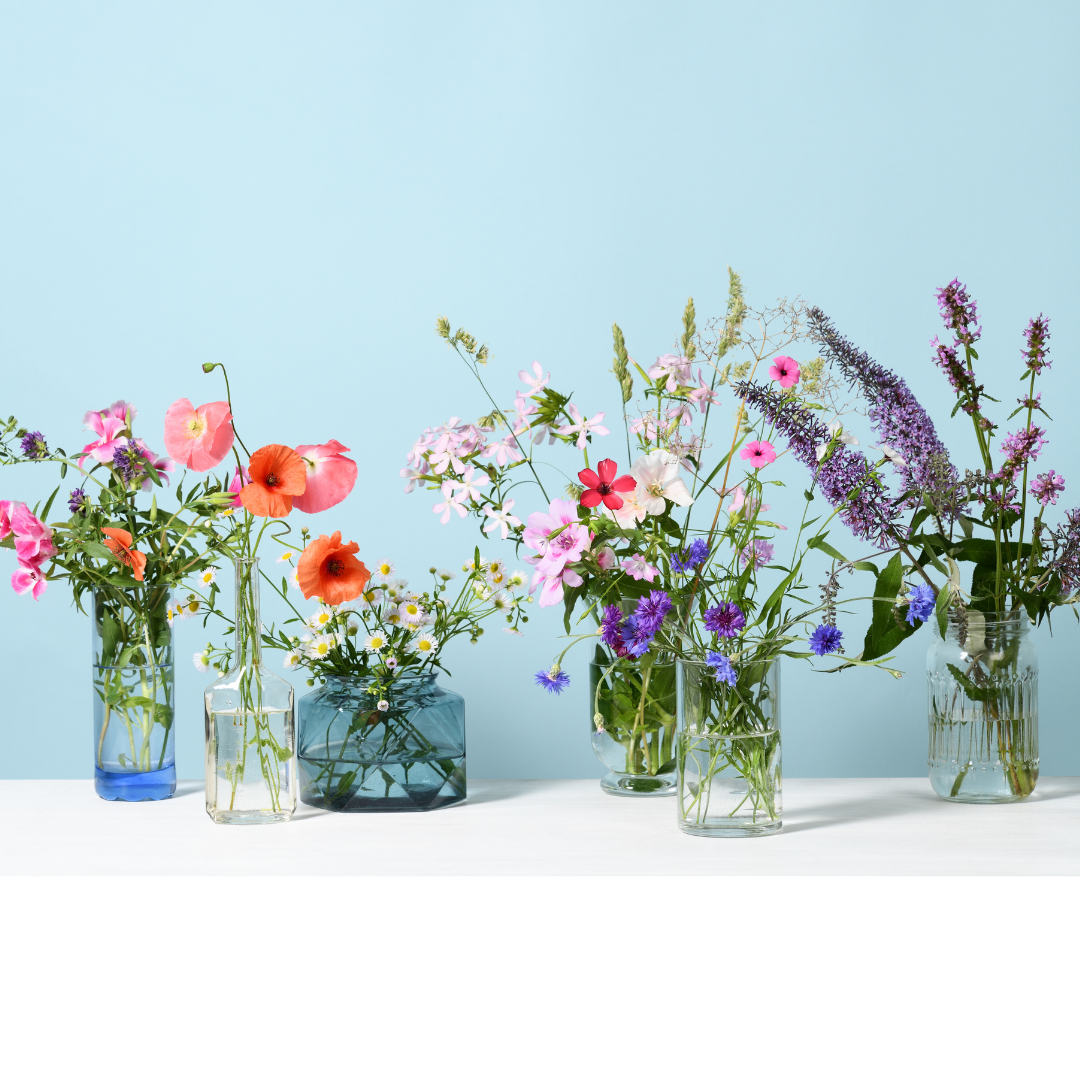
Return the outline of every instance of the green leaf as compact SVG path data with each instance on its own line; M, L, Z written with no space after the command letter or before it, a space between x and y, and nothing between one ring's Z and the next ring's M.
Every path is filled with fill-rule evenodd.
M904 579L904 568L900 552L894 555L885 568L879 573L874 595L872 619L864 640L864 646L861 656L863 662L871 661L892 651L904 640L915 632L916 628L895 617L896 600Z
M813 537L807 541L807 547L819 549L833 558L843 562L849 561L839 551L826 542L825 538L828 533L823 533Z
M100 542L93 540L86 540L83 544L83 548L86 553L96 558L113 559L112 553Z
M935 615L941 638L944 640L946 636L947 626L947 615L951 594L950 589L947 584L940 589L935 606Z
M976 684L954 664L949 663L946 666L957 682L964 690L967 697L974 701L985 701L991 699L996 693L994 686L986 687L980 687Z

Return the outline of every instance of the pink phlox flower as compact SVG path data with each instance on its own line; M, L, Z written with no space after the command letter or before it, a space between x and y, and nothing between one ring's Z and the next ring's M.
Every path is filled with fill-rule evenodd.
M514 499L506 499L499 510L489 507L485 507L485 514L491 519L483 527L484 533L490 533L497 528L501 528L501 539L506 540L511 527L519 527L524 523L510 513L515 504Z
M486 473L481 472L476 476L477 471L474 466L470 465L465 470L460 481L454 483L453 487L459 492L462 500L469 499L479 503L483 497L483 493L478 490L482 487L488 485L490 481Z
M484 458L495 458L496 464L500 467L505 467L508 463L523 460L525 455L520 449L516 435L512 433L501 440L486 447L482 454Z
M228 491L235 494L235 497L229 505L234 508L242 508L242 503L239 493L245 486L251 482L249 473L246 468L238 468L235 472L233 478L228 487Z
M605 414L603 412L595 414L592 418L583 415L574 404L570 403L567 409L575 423L558 427L558 433L562 435L570 435L577 433L576 445L578 449L585 449L587 445L587 439L590 434L605 436L609 434L608 429L601 424Z
M688 401L693 404L697 405L700 413L704 413L708 405L715 402L718 396L717 393L708 386L703 379L701 370L699 368L697 375L699 386L691 390L688 396Z
M674 391L680 386L686 385L690 382L691 374L691 361L688 357L669 354L659 357L656 362L647 370L648 377L657 381L657 386L662 386L670 392Z
M773 545L763 539L756 539L742 549L739 556L741 565L745 568L752 557L754 568L759 569L765 566L773 559L774 551Z
M753 468L761 468L775 461L777 456L774 446L766 440L756 440L749 443L741 450L740 455L743 460L747 460Z
M447 449L440 452L433 452L429 459L433 472L437 475L444 473L448 467L459 473L464 470L464 462L454 451Z
M466 510L462 503L462 495L454 492L454 484L450 482L444 482L441 486L441 491L444 501L435 505L432 509L433 513L441 513L441 524L448 523L451 511L456 511L460 517L465 518Z
M610 570L616 565L617 561L616 557L611 548L606 546L597 553L597 563L601 570Z
M694 417L691 402L684 401L667 409L665 416L672 427L676 427L680 425L692 425Z
M484 429L472 424L466 424L459 427L455 433L458 440L457 450L460 456L466 457L482 449L485 443L485 432L492 429Z
M513 418L512 429L515 435L523 434L529 427L531 422L529 418L538 411L537 405L523 392L519 391L516 395L513 410Z
M541 424L534 430L534 434L532 440L533 445L541 444L546 436L548 440L548 445L553 445L556 441L557 431L551 425Z
M1044 507L1050 504L1056 504L1059 496L1065 489L1065 483L1062 476L1052 469L1047 473L1038 475L1032 482L1030 486L1030 492Z
M426 470L427 462L426 453L436 440L428 428L415 443L407 455L407 466L414 468L422 468Z
M656 417L650 413L631 421L629 427L631 433L642 435L646 441L656 441L657 437L657 426Z
M47 582L40 570L39 566L31 564L24 564L21 560L18 569L13 573L11 579L12 587L16 593L22 595L31 590L34 599L38 601L47 586Z
M562 603L564 598L564 583L573 586L581 585L583 580L577 572L565 566L556 573L549 573L547 568L542 566L543 556L526 556L524 561L537 565L530 583L530 596L536 591L537 587L541 588L539 603L540 607L554 606Z
M533 393L539 393L548 383L550 379L550 372L545 375L539 362L534 361L531 366L534 374L531 378L525 370L519 371L519 379L529 387Z
M769 369L769 376L775 381L779 382L780 386L786 389L792 387L797 384L800 378L800 368L798 364L791 356L779 356L774 359L773 365Z
M409 481L404 489L405 493L410 493L415 490L418 481L423 479L428 473L428 463L422 457L418 468L411 468L407 467L400 470L399 475Z
M306 486L303 494L293 497L293 506L303 512L312 514L321 512L341 502L351 493L358 475L358 467L354 460L342 455L350 449L332 438L327 444L306 444L295 447L295 451L305 464Z
M645 580L650 583L655 579L659 571L657 567L649 564L641 554L635 554L622 561L620 568L631 577L636 580Z
M126 444L127 440L124 433L128 431L128 424L123 418L98 412L88 412L85 417L85 426L98 435L98 439L86 445L78 461L78 468L85 469L87 461L92 459L103 464L111 463L116 449Z

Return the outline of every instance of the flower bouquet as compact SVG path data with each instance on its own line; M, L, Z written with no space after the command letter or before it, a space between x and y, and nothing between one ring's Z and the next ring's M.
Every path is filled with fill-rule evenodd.
M94 768L96 792L105 799L131 801L166 798L175 791L174 734L175 702L171 626L177 610L171 606L171 593L187 576L205 571L213 557L195 541L206 538L216 503L206 488L176 489L177 508L169 513L158 507L158 491L175 467L171 460L158 457L133 431L136 409L124 401L85 414L84 423L94 436L79 455L68 455L62 448L51 449L40 431L26 432L10 417L0 433L0 464L57 465L61 482L72 469L80 478L67 500L68 518L46 524L61 488L56 488L41 508L0 501L0 542L15 549L19 565L11 580L15 591L41 597L50 581L68 580L77 608L91 614L93 634Z

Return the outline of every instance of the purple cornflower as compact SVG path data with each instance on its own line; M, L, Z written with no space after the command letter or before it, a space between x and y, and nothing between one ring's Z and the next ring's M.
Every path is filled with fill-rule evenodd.
M709 556L709 548L705 540L699 538L694 540L689 547L681 553L681 559L678 553L671 555L671 568L674 573L687 573L695 569L703 563Z
M808 640L812 652L819 656L830 654L841 650L842 631L834 626L827 624L821 624L813 631Z
M840 444L819 467L816 451L818 445L832 441L832 433L809 410L782 394L749 382L742 382L733 389L742 399L764 415L779 433L786 437L794 457L816 473L817 485L830 505L839 509L839 515L856 537L873 541L883 548L888 547L898 512L882 482L873 472L862 454Z
M909 596L909 602L906 620L910 626L914 626L916 620L924 622L930 618L934 611L937 597L931 585L925 584L916 586Z
M29 459L34 460L45 458L48 454L47 442L40 431L26 433L21 440L21 449L24 456Z
M628 654L636 658L640 657L647 652L660 623L654 623L646 619L639 618L635 615L628 617L622 628L623 644Z
M73 515L78 513L85 512L89 501L86 496L84 489L80 488L76 488L70 493L68 505L70 513Z
M741 566L745 568L752 558L754 569L759 569L767 565L772 559L774 555L774 548L772 544L762 539L755 539L740 551L739 556Z
M622 637L621 632L622 614L616 605L608 605L604 607L601 623L600 635L605 644L614 649L622 647Z
M1038 475L1032 482L1030 486L1030 492L1044 507L1050 504L1056 504L1059 496L1064 490L1065 484L1063 477L1052 469L1047 473Z
M727 638L735 637L745 625L745 617L742 611L735 603L725 601L716 606L705 611L703 619L706 628L720 637Z
M652 590L648 597L643 597L638 601L635 611L635 618L654 624L653 634L658 628L672 608L672 603L667 593L661 590Z
M570 677L557 666L549 670L543 670L536 673L534 679L536 684L545 689L550 693L559 694L570 685Z
M959 481L956 471L950 462L947 449L938 437L932 421L902 378L875 361L840 334L819 308L813 308L808 315L811 339L821 345L827 358L838 366L852 385L858 384L871 407L868 414L880 441L899 452L905 464L894 463L904 489L931 490L940 493L942 487L949 489ZM950 380L958 390L956 380L962 377L974 383L965 367L957 361L955 351L938 345L939 355L945 353L951 358ZM944 509L948 516L954 517L958 511L953 498ZM917 497L908 504L917 504Z
M977 325L977 303L970 298L964 285L954 278L946 287L936 290L938 306L946 328L953 331L959 343L971 346L981 335L981 326Z
M735 685L737 677L736 673L728 657L717 651L709 651L706 656L706 665L714 669L715 678L718 683L723 682L731 686Z
M1049 321L1041 313L1037 318L1030 320L1025 332L1026 347L1022 352L1027 368L1037 374L1051 365L1051 361L1047 359L1049 331Z

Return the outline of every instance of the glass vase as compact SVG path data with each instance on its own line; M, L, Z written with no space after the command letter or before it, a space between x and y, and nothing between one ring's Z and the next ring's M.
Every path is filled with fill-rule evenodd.
M697 662L678 661L678 734L677 738L678 824L683 831L705 837L741 837L767 835L779 831L782 825L780 715L780 662L776 658L759 662L741 661L736 664L736 685L717 681L712 670Z
M669 796L675 793L676 672L674 662L647 654L638 661L630 657L616 658L599 645L590 667L590 702L592 709L592 745L597 757L610 771L600 782L602 790L613 795L635 797Z
M301 802L340 813L430 810L458 803L466 798L464 698L437 685L435 675L402 675L384 690L387 708L380 711L373 680L366 677L333 677L300 700L298 758Z
M1029 635L1030 621L1023 610L997 615L968 610L960 614L951 610L943 639L935 622L935 639L927 653L929 740L928 765L932 787L941 798L958 802L997 803L1019 801L1035 789L1039 768L1038 735L1038 660L1036 648Z
M104 799L114 801L165 800L175 792L174 715L175 693L171 626L168 620L169 590L163 587L137 585L130 587L104 587L93 590L91 611L94 719L95 791Z
M258 559L235 558L235 641L234 666L205 690L206 811L217 824L258 824L288 821L293 814L296 802L294 771L294 693L292 684L269 671L261 662L261 627L259 597Z

